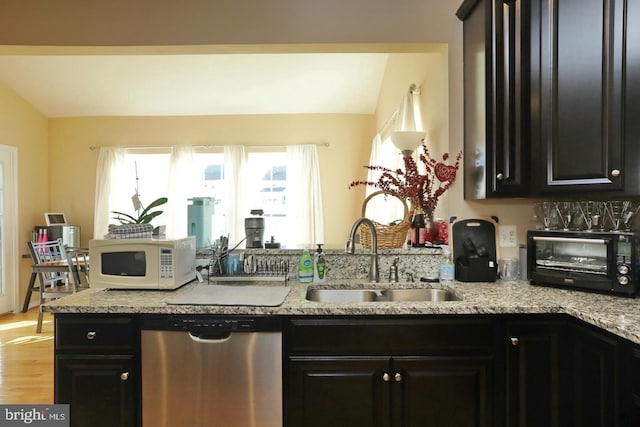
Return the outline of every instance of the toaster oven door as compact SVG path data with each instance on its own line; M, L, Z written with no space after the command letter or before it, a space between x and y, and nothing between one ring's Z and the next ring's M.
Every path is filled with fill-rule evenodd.
M616 275L615 268L614 239L609 236L588 237L549 235L534 235L529 237L528 266L530 279L532 284L554 285L598 291L611 291L613 281Z
M605 276L609 275L609 269L613 255L612 250L612 238L580 238L549 236L533 236L535 247L535 269L542 270L584 273Z

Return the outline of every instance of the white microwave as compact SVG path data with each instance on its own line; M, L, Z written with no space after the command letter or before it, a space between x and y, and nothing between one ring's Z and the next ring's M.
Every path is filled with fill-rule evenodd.
M175 289L195 279L195 236L190 236L182 239L94 239L89 241L89 257L90 261L89 282L91 288L130 289Z

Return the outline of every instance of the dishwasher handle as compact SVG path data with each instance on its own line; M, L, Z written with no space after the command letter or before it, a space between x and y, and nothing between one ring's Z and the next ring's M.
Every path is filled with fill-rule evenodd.
M189 332L189 337L195 342L206 344L211 344L222 343L228 341L231 337L231 331L221 331L217 332L201 332L197 333Z

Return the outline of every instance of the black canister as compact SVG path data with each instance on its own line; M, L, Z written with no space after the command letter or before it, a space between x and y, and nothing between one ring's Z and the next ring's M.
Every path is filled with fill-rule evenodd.
M254 216L252 217L248 217L244 220L246 239L246 248L263 248L264 226L264 218L260 216ZM252 210L251 213L254 214L262 215L263 211L261 210Z

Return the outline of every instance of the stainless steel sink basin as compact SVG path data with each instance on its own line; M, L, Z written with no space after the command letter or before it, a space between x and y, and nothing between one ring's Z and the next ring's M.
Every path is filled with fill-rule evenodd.
M424 301L433 302L455 301L460 299L456 294L449 290L424 288L417 289L413 288L403 289L396 288L378 289L333 289L309 288L306 295L306 299L314 302L335 303L348 303L371 302L379 301L384 302L420 302Z
M388 301L431 301L435 302L446 301L453 301L460 300L456 294L449 290L443 289L386 289L381 291L381 296Z
M367 302L376 301L379 295L375 290L351 289L316 289L312 288L307 291L306 299L312 301L330 303L344 303Z

